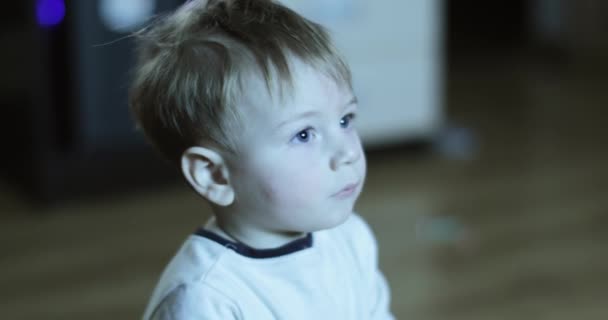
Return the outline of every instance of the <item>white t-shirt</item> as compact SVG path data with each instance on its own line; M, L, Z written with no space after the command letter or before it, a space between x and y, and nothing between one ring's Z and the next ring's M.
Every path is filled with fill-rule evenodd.
M394 319L389 309L390 294L386 281L378 268L376 241L368 225L354 213L346 222L336 228L316 232L276 249L258 250L233 242L202 228L188 238L164 271L146 309L143 319L180 319L241 319L264 320L269 319L344 320Z

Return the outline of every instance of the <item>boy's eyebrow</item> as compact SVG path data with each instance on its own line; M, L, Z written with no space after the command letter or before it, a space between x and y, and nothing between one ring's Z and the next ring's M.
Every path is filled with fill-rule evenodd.
M358 104L358 100L356 96L352 96L348 103L342 108L345 109L349 106L351 105Z
M291 122L305 118L316 116L317 116L321 113L317 111L308 111L297 115L290 119L284 121L275 127L275 129L278 129L287 124ZM343 106L343 110L350 106L358 103L358 99L354 96Z
M317 116L321 113L317 111L308 111L297 115L292 118L286 120L282 122L275 127L275 130L280 128L292 122L294 122L301 119L310 117Z

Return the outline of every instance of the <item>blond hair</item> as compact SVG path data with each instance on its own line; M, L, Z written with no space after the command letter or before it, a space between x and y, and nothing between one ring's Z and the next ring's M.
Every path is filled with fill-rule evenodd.
M233 130L239 130L240 121L236 101L242 93L244 74L255 72L261 75L270 91L273 83L292 84L288 57L293 56L323 72L342 84L351 85L350 71L333 46L326 30L321 26L302 17L293 11L270 0L191 0L170 15L157 19L153 23L136 34L138 58L130 94L130 106L138 126L144 133L149 141L170 161L177 162L186 148L204 143L210 144L232 153L237 153Z

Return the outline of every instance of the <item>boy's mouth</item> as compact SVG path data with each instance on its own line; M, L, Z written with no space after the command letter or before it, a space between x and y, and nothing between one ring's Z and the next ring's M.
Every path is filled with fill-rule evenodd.
M357 190L357 186L358 188L360 182L354 182L356 183L352 183L348 184L343 188L339 191L332 195L332 197L338 197L342 198L343 197L347 197L353 194Z

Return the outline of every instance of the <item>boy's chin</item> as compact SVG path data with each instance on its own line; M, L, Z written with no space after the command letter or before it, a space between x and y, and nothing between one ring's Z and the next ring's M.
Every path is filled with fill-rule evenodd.
M351 215L353 212L352 208L351 210L346 210L342 212L337 212L326 219L323 223L318 226L317 230L310 230L313 231L318 231L322 230L331 229L339 226L345 222Z

